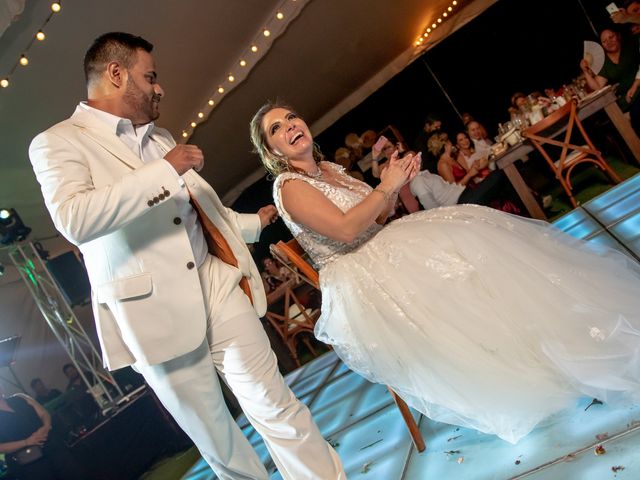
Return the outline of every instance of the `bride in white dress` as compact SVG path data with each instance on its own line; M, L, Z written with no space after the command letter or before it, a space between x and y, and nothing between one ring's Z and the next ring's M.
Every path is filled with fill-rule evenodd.
M276 176L274 187L275 205L286 224L319 269L322 295L322 314L315 328L316 337L330 344L349 367L371 381L389 385L411 405L435 420L477 429L515 443L544 418L574 404L580 396L587 395L607 402L640 400L640 266L619 252L575 239L542 222L518 217L480 206L462 205L418 212L381 227L374 220L391 209L398 189L417 173L419 158L392 159L376 190L346 175L342 167L320 160L307 124L290 109L267 104L258 111L251 124L252 140L267 169Z

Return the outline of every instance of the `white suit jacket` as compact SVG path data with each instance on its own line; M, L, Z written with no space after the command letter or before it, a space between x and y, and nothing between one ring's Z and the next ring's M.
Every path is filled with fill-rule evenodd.
M138 362L145 364L161 363L191 351L200 345L206 334L205 306L197 268L189 239L172 194L183 188L175 174L164 161L143 162L102 122L89 112L77 108L73 116L40 134L30 144L29 155L48 209L57 229L82 251L92 287L92 304L105 366L112 370ZM238 260L238 268L249 281L255 309L260 317L266 311L266 299L260 275L245 244L258 240L261 228L258 215L242 215L224 207L212 187L192 170L181 176L204 212L223 234ZM166 130L155 129L151 136L166 152L175 147L175 142Z

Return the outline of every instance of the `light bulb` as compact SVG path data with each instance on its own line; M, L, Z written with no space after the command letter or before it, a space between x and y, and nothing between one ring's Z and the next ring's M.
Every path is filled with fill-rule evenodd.
M458 2L455 0L453 0L452 3L453 6L457 5Z
M433 22L432 27L434 30L437 26L437 24L435 23L434 24Z
M188 138L188 133L185 131L182 132L182 137L186 138L187 136Z
M7 88L9 86L9 82L8 78L2 78L4 79L0 80L0 86L3 88Z
M196 115L200 118L203 118L204 117L204 113L202 112L200 112Z
M231 73L228 77L228 81L230 82L234 82L235 80L235 78Z
M56 13L60 11L61 9L61 3L59 2L53 2L51 5L51 7L52 11Z
M450 12L452 11L452 7L450 5L450 8L449 6L447 10Z
M26 66L29 64L29 61L27 57L23 54L24 55L21 55L19 62L21 64L19 65Z
M427 38L425 37L428 37L428 33L424 33L423 36L423 37Z
M36 39L40 41L43 41L46 37L43 31L41 30L39 30L36 34Z
M263 35L266 37L269 37L271 33L268 29L264 29L263 31Z
M426 31L428 33L432 32L431 31L431 28L427 28Z
M197 124L196 122L191 122L191 124L190 124L192 128L194 128L198 125Z
M218 93L222 94L223 92L224 94L224 89L221 85L218 89Z
M276 17L277 19L282 20L284 18L284 14L281 12L277 12Z
M437 21L438 23L442 23L442 18L438 18Z
M256 52L258 51L258 47L256 45L252 45L251 47L251 51L255 53Z
M209 105L212 106L213 106L215 102L213 101L215 100L209 99L208 102Z
M246 66L246 61L244 60L240 60L239 65L240 63L241 68L242 67Z

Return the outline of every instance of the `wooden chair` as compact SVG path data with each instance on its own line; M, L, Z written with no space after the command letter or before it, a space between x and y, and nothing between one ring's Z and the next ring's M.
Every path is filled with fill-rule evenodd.
M297 351L297 344L300 340L314 356L318 356L310 340L313 334L315 324L320 314L320 308L310 308L302 302L298 294L295 293L296 288L301 286L300 282L290 280L284 284L283 307L282 314L269 311L266 312L265 317L278 334L289 351L297 367L301 366Z
M319 290L319 274L305 259L305 253L296 240L293 239L287 242L280 241L275 245L271 245L270 249L274 257L281 261L284 265L290 268L289 262L293 264L297 269L298 273L305 282ZM406 424L416 449L420 452L424 451L426 447L423 437L407 404L389 387L387 387Z
M575 100L568 103L542 120L524 130L523 136L531 141L536 149L541 153L552 170L568 196L574 208L579 206L572 193L571 174L574 168L581 163L589 163L593 164L607 174L612 181L617 184L621 180L614 170L610 167L599 151L594 146L577 115L577 104ZM571 142L574 126L578 128L576 137L581 136L586 145L578 145ZM553 146L561 148L560 156L557 160L553 160L549 153ZM562 139L555 139L562 136Z

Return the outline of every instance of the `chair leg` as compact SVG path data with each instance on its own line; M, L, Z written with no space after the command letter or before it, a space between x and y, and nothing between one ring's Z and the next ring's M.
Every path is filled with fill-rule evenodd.
M309 339L310 338L303 338L303 340L302 340L304 344L314 357L316 357L318 356L316 351L312 345Z
M423 452L426 447L424 440L421 433L409 408L404 400L397 395L390 387L387 387L403 418L406 424L414 444L418 452Z

